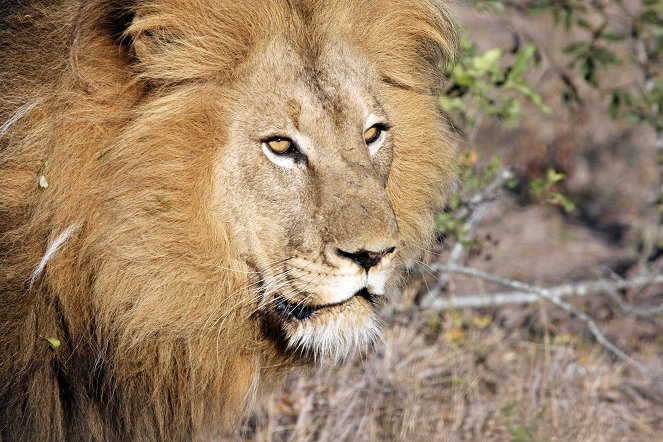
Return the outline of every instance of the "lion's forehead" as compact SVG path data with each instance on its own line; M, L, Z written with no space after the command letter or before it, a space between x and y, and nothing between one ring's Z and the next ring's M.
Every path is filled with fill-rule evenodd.
M376 83L378 78L370 64L346 43L339 43L327 46L314 58L296 51L292 47L277 40L275 40L264 49L254 54L240 70L237 78L242 78L241 88L236 97L238 101L245 101L249 89L258 97L260 111L275 114L296 123L307 121L318 123L332 115L337 126L349 121L365 119L375 110L382 110L381 104L376 92L379 88Z
M244 172L254 182L257 175L270 184L255 189L262 194L261 206L277 209L282 216L271 224L271 231L289 239L289 244L311 245L311 236L317 236L315 243L328 242L337 230L352 230L366 207L372 207L378 198L384 198L387 166L374 164L362 135L371 116L378 115L381 122L390 123L378 93L377 76L371 69L365 59L353 51L349 45L338 43L319 53L313 58L275 39L270 45L258 52L242 67L237 77L242 79L233 97L234 103L230 107L235 115L230 136L241 142L248 142L246 150L251 150L257 140L280 136L292 139L308 156L307 173L281 173L262 157L259 161L238 161L245 166ZM390 160L384 155L384 163L388 165ZM287 193L296 187L298 193ZM243 152L234 152L240 157Z

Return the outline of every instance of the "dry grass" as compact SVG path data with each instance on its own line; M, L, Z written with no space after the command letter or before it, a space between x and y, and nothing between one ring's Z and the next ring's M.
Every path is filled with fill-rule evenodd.
M401 313L395 315L386 327L386 341L360 361L337 368L325 368L307 376L291 379L286 388L272 394L236 436L236 440L267 441L382 441L386 440L493 441L586 441L655 440L663 431L663 395L651 390L647 381L638 377L622 364L612 360L594 344L573 333L562 331L564 327L552 324L547 307L513 308L493 314L451 312L442 315ZM528 328L524 323L533 319L544 326Z

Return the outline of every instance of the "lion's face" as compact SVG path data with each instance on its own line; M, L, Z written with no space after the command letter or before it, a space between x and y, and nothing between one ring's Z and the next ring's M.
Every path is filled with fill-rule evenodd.
M378 332L375 310L399 261L399 227L387 189L395 147L391 129L394 124L385 106L377 76L369 64L340 44L335 44L312 65L292 48L274 41L261 53L252 58L238 75L243 82L232 89L226 144L220 151L215 182L218 214L222 220L247 220L233 224L232 231L243 259L256 273L253 281L259 309L284 333L288 345L321 356L341 357L353 347L371 342Z

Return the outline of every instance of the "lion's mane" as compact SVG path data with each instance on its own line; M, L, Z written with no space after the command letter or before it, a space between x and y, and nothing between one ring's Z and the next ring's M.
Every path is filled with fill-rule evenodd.
M212 111L213 104L190 99L190 88L198 88L202 77L225 81L248 54L289 21L298 20L310 47L327 32L345 32L352 43L362 47L394 90L394 99L405 103L400 120L418 130L400 134L399 144L410 146L441 142L433 95L427 93L439 82L440 61L449 60L454 46L453 25L444 5L437 1L378 0L292 1L284 0L220 1L190 0L63 0L55 1L3 1L0 13L0 123L0 202L0 440L179 440L214 434L212 428L233 426L264 379L277 377L295 362L269 341L251 316L255 306L246 303L247 276L226 232L209 217L214 158L224 136L224 115ZM404 239L414 245L430 236L430 213L441 204L452 173L451 152L433 158L412 150L413 161L392 172L393 185L417 187L416 197L393 201ZM327 29L312 29L310 24L328 22Z

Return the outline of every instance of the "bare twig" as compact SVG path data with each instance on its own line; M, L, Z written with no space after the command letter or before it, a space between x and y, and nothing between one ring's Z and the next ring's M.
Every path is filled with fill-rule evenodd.
M480 223L487 214L491 204L495 199L499 191L514 175L510 169L506 168L501 168L495 174L491 182L479 192L466 201L464 206L453 215L457 219L466 219L463 225L466 234L470 237L470 233L476 225ZM457 264L462 256L465 246L462 241L457 241L452 248L448 259L448 263L453 264ZM428 295L435 294L441 291L448 283L448 277L445 275L441 275L433 287L430 288Z
M619 296L618 292L621 286L626 285L623 290L630 289L638 289L644 287L639 285L628 286L628 282L637 282L643 279L651 281L651 285L657 285L659 278L663 280L663 276L643 272L637 277L627 281L608 267L604 267L604 272L610 277L613 282L617 281L617 284L613 284L614 289L603 292L614 304L618 306L623 313L627 315L632 315L650 318L655 318L655 316L663 313L663 304L644 308L640 307L636 307L625 301Z
M480 216L475 214L479 208L489 205L495 198L498 192L505 184L508 181L514 177L513 172L507 168L500 168L495 174L491 182L479 192L467 200L462 208L455 213L454 217L457 219L468 219L465 223L468 229L471 229L482 220L485 213Z
M538 287L519 281L493 275L478 269L450 264L445 265L435 264L430 267L444 274L453 273L476 277L486 281L495 283L518 291L520 296L528 293L536 296L540 299L544 299L582 321L601 345L621 360L653 380L657 380L657 375L647 367L620 349L606 337L592 318L561 299L559 291ZM588 284L583 287L575 286L567 286L566 290L587 294L591 286ZM616 281L611 283L611 287L620 282ZM604 281L596 281L598 285Z
M495 198L499 190L504 186L506 182L513 178L514 174L509 168L500 168L491 181L486 187L466 201L466 206L464 207L456 214L458 218L463 218L468 217L468 220L472 218L472 211L493 201Z

